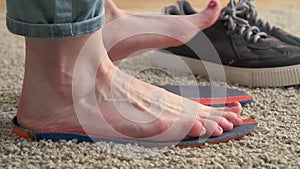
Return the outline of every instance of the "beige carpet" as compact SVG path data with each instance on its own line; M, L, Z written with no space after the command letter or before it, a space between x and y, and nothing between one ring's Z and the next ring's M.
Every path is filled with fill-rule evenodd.
M231 141L227 143L200 148L182 149L149 149L136 146L126 145L120 145L109 143L99 143L95 144L87 143L76 144L72 142L64 142L54 143L46 141L40 142L32 142L20 138L11 133L10 126L10 121L16 113L18 100L19 99L23 73L24 69L24 47L22 38L11 35L6 29L4 23L5 18L3 14L0 17L0 138L0 168L215 168L219 169L226 168L293 168L298 169L300 166L300 88L299 86L284 88L250 88L233 85L229 86L245 91L254 96L255 101L244 108L243 117L248 118L254 118L259 121L260 125L256 132L240 140ZM265 7L260 9L262 13L263 17L295 34L300 35L300 27L299 23L300 13L300 6L291 6L279 8L269 8ZM138 77L148 82L162 84L175 84L174 80L166 74L160 71L154 70L147 70L138 74ZM132 74L140 67L148 66L149 56L145 56L126 60L121 64L121 68L125 71ZM181 84L190 84L194 82L185 76L177 74L176 78L179 79ZM197 77L199 84L210 84L207 80Z

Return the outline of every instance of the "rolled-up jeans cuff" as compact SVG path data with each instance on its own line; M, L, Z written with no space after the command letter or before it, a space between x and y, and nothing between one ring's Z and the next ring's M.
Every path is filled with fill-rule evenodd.
M6 22L8 30L13 33L19 35L27 37L38 38L47 38L51 39L56 38L64 38L81 36L92 33L100 29L105 23L105 12L103 8L103 12L99 15L93 18L86 20L78 22L70 23L65 23L43 24L38 24L28 23L16 20L6 15Z

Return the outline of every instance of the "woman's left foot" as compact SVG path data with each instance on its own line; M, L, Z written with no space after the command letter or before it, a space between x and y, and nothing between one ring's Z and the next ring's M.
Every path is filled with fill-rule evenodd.
M195 36L198 32L214 24L218 18L222 7L219 0L211 0L207 8L201 12L194 15L182 16L145 15L136 14L121 10L110 0L105 0L106 16L106 25L104 28L104 43L107 50L112 61L123 59L133 53L144 49L155 48L164 48L172 46L178 46L188 41Z

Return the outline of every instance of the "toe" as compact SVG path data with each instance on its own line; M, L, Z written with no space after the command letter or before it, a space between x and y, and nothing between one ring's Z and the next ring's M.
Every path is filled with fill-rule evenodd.
M211 110L207 113L199 113L199 118L202 119L200 118L206 119L210 119L218 117L219 119L219 120L216 121L221 121L220 120L221 117L227 118L225 119L233 124L233 126L238 126L242 124L242 119L239 112L242 112L240 111L233 112L231 111L224 111L224 108L221 109L209 109ZM213 120L215 121L217 120Z
M222 7L222 6L219 0L211 0L208 6L205 10L202 11L195 15L197 15L197 16L193 18L193 19L198 27L202 30L209 27L216 22L220 14Z
M233 129L234 125L234 124L226 119L227 118L216 116L213 116L209 117L209 119L216 122L223 130L227 132L227 131L231 131Z
M202 124L206 129L206 135L216 137L214 136L219 136L223 134L223 130L222 127L219 126L218 123L212 120L206 119L202 119L200 120Z
M189 133L189 136L192 137L197 137L202 136L206 134L206 129L202 124L200 121L195 121Z
M238 102L234 102L230 104L223 108L220 109L223 109L225 111L229 111L234 113L240 115L243 109L240 103Z
M226 111L224 111L222 116L225 118L235 126L240 126L242 123L242 119L239 114L236 114L232 112Z

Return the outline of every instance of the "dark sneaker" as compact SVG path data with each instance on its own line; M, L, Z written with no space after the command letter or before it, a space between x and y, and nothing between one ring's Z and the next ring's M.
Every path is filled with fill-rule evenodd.
M214 25L195 36L192 40L181 46L177 47L173 47L163 50L155 51L155 56L152 61L156 65L171 70L182 71L191 70L192 73L202 75L217 80L226 81L230 83L238 83L243 85L258 86L287 86L300 84L300 48L295 46L289 45L263 32L260 32L259 28L252 26L245 20L236 16L235 2L230 0L230 4L223 10L218 21ZM186 11L191 8L187 2L179 1L180 9L185 10L185 14L194 14L193 10ZM167 7L166 12L167 15L176 13L182 14L183 12L173 7ZM187 64L189 69L185 69ZM185 64L181 64L183 60Z
M265 32L269 35L273 36L286 43L300 47L300 38L290 34L283 30L265 21L260 18L256 9L254 5L254 0L239 0L239 2L235 5L238 12L238 16L242 18L247 20L250 24L250 25L257 26L260 30Z
M266 21L262 20L259 16L257 11L254 5L254 0L239 0L239 2L235 4L235 8L237 12L237 16L244 19L248 21L250 25L258 27L261 31L266 32L267 34L272 36L288 44L300 47L300 38L293 35L273 25ZM190 4L186 1L178 1L178 6L177 6L179 10L178 13L182 15L187 15L196 13L195 12L195 11ZM168 14L167 10L165 14ZM173 11L177 11L175 10L173 9Z

